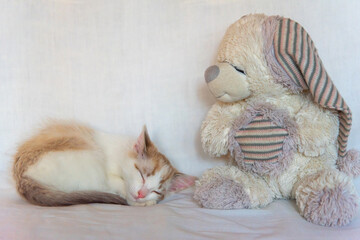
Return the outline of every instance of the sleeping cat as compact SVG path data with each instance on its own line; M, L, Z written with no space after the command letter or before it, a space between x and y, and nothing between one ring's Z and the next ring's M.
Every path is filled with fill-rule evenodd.
M196 178L178 172L164 155L159 152L149 136L145 127L137 140L113 135L94 130L80 124L68 122L53 122L19 147L15 157L13 168L13 174L19 194L33 204L44 206L59 206L89 203L108 203L138 206L145 206L152 205L163 199L168 193L179 191L193 185Z

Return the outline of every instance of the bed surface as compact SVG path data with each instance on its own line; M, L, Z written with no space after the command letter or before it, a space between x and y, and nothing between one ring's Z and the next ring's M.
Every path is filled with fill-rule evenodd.
M0 195L0 239L8 240L13 239L92 239L207 239L317 239L360 239L360 217L358 216L350 225L343 228L331 228L318 226L307 222L298 214L295 202L286 200L278 200L266 207L261 209L221 210L202 209L192 199L193 189L189 189L170 197L157 205L149 207L132 207L115 205L99 204L82 205L67 207L55 207L51 208L34 206L29 204L16 195L12 188L2 188Z

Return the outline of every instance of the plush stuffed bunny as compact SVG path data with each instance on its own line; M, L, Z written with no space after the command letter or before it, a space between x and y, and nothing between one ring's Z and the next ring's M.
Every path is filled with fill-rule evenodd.
M342 226L348 224L357 214L359 199L352 181L353 177L360 174L360 164L359 153L354 150L346 151L347 141L351 126L351 111L338 91L323 66L313 42L302 26L290 19L274 16L269 17L261 14L246 15L230 26L223 39L218 54L218 63L205 71L205 79L210 91L218 100L212 107L202 125L201 138L204 151L213 156L230 156L231 164L214 168L206 171L197 183L194 197L203 207L221 209L244 208L253 208L265 206L275 199L295 199L301 215L310 222L326 226Z

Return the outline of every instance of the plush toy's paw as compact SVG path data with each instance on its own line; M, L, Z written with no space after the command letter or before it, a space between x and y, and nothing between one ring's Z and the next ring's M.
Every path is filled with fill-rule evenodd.
M324 226L337 227L349 224L356 215L358 210L358 204L359 198L351 181L346 175L335 170L326 170L306 177L299 186L296 193L296 200L301 213L307 221Z
M228 209L245 208L249 208L251 204L250 199L248 195L245 191L243 186L239 183L227 178L219 176L209 181L196 188L194 196L194 199L198 201L202 206L206 208L219 209Z
M312 157L316 157L321 155L324 154L326 147L326 146L330 144L331 143L323 144L317 143L316 140L312 140L306 139L306 141L305 141L300 138L300 143L298 147L298 151L306 156Z
M219 157L227 154L228 152L228 134L230 130L230 128L224 128L216 131L212 129L206 128L205 127L202 131L201 135L202 139L202 144L204 151L208 154L213 157Z
M208 113L206 118L203 122L201 128L201 138L202 146L205 152L214 157L222 156L227 154L229 149L228 138L229 132L236 117L239 116L245 107L245 104L226 104L218 102L219 103L214 104Z

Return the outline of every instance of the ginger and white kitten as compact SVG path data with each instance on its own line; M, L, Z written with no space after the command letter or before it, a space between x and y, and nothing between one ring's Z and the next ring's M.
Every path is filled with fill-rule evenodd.
M44 206L59 206L89 203L109 203L139 206L146 206L155 204L162 199L169 193L184 189L193 185L196 178L191 176L180 173L172 166L167 158L158 151L156 147L150 139L145 126L137 140L126 137L117 136L101 132L76 123L62 122L54 122L43 129L37 134L22 144L16 153L13 168L13 174L19 194L33 204Z

